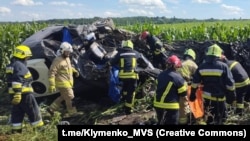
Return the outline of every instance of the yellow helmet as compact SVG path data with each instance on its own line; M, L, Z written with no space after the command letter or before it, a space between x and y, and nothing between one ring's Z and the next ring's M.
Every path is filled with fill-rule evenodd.
M23 59L27 57L31 57L32 55L32 53L29 47L25 45L20 45L16 47L14 52L13 56L20 59Z
M122 47L128 47L133 49L133 44L131 40L125 40L127 41L122 41Z
M196 54L193 49L187 49L184 53L184 55L188 55L192 57L194 61L196 58Z
M216 44L209 46L207 51L206 55L210 55L218 57L222 57L221 56L223 52L223 50Z

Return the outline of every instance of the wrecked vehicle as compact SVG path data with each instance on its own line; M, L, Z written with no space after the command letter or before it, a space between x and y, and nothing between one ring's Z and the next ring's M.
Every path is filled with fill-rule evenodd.
M80 73L81 78L75 78L75 87L74 89L77 94L93 96L92 93L102 93L102 95L108 96L110 87L110 70L105 67L105 61L115 55L116 49L120 47L122 40L131 39L135 46L135 50L140 52L150 61L150 51L145 47L145 43L139 40L139 35L130 31L115 28L115 26L112 19L103 19L88 25L68 25L70 26L56 25L50 26L37 32L25 40L23 44L30 46L33 54L32 58L28 62L28 66L34 78L32 85L34 89L36 97L44 97L58 93L48 93L48 70L52 60L56 57L56 53L62 41L68 41L73 45L72 62L74 66L76 66ZM192 41L177 41L170 44L164 43L164 46L167 51L167 56L174 54L181 58L186 49L191 48L195 51L197 55L196 63L200 64L204 58L206 49L209 46L215 43L222 47L226 56L230 59L235 59L239 61L250 75L250 64L249 60L250 40L240 43L239 42L229 43L222 43L218 41L206 41L202 42ZM86 38L88 34L93 32L96 37L95 43L91 44L88 50L85 49L86 45ZM144 82L150 74L141 73L142 76L140 81ZM155 74L159 73L161 71L154 68L150 68L146 72L153 70ZM92 94L84 93L86 91Z
M41 30L27 38L23 43L31 48L33 55L28 62L28 67L33 76L34 80L31 85L33 86L35 97L44 97L54 95L58 93L58 91L54 93L49 93L48 89L49 85L48 78L48 71L53 59L57 56L57 52L60 46L61 42L66 41L72 44L73 48L73 52L71 58L72 63L80 73L80 78L74 78L75 83L74 90L77 95L86 95L93 96L94 91L100 92L102 96L110 96L114 102L118 102L119 95L114 99L114 95L110 95L113 88L109 86L118 87L115 81L115 84L111 85L110 76L115 74L115 70L110 70L105 64L105 62L112 58L117 52L116 50L120 47L122 40L129 39L133 40L136 38L136 34L122 29L116 29L112 20L113 19L105 19L103 20L97 21L89 25L76 25L72 26L54 25ZM144 55L143 57L143 61L140 61L140 68L137 70L141 72L140 83L143 87L138 88L138 93L144 94L148 91L151 91L151 85L154 89L154 85L153 81L147 81L147 84L143 84L147 79L154 80L161 70L154 68L150 62ZM89 44L91 34L95 34L95 40ZM85 94L84 92L90 92L89 94ZM120 93L118 89L116 93Z

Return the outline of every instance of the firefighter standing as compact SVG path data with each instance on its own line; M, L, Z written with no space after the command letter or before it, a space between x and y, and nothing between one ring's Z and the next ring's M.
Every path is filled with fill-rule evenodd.
M152 50L153 56L153 66L157 68L164 69L166 68L165 62L166 60L167 59L165 54L166 52L165 47L164 49L163 44L160 39L153 35L152 35L147 31L143 31L140 36L140 39L147 41L145 42L149 45L151 52Z
M240 117L243 113L244 105L244 98L247 94L247 90L250 82L249 77L247 73L240 63L237 61L233 60L229 60L225 57L227 56L222 55L222 59L228 66L231 71L235 82L236 98L236 114L240 115Z
M122 41L122 48L118 50L118 52L110 61L110 65L115 66L113 65L118 65L119 71L118 76L119 78L122 83L122 96L125 101L125 105L124 110L126 114L130 114L133 110L135 97L135 90L137 86L137 82L139 78L139 76L137 72L135 70L137 66L137 59L141 56L139 52L135 51L133 48L133 44L131 40L125 40L127 41Z
M177 56L173 55L167 59L167 66L168 68L159 74L157 80L157 88L153 103L157 116L158 121L158 125L162 125L171 124L177 125L179 122L179 107L180 109L179 101L181 98L186 99L187 89L187 84L183 78L183 77L175 70L181 67L181 61Z
M49 90L51 93L56 92L56 89L58 89L60 93L60 96L54 100L47 110L51 115L53 115L55 111L59 110L63 101L65 101L67 112L64 116L65 117L69 117L77 115L78 113L75 106L73 106L73 101L72 101L74 97L73 86L73 74L77 77L79 76L79 72L72 67L71 62L69 57L71 52L72 52L72 45L67 42L63 42L60 46L60 54L62 55L57 56L53 61L49 71L49 83L50 85Z
M182 67L176 70L180 73L187 83L187 84L191 85L191 83L192 77L198 67L196 63L195 64L196 54L193 49L187 49L184 53L183 59L185 60L183 61L182 62ZM189 106L187 101L180 101L180 115L179 124L187 124L188 120L188 111L185 110L189 109ZM183 100L182 98L181 100Z
M233 77L231 72L227 65L221 61L220 62L220 58L222 54L222 49L216 44L214 44L209 47L206 53L206 58L204 62L199 66L194 75L191 87L192 88L191 90L190 101L194 101L196 99L196 95L195 94L196 90L201 83L203 84L203 93L202 97L204 98L204 106L206 113L209 113L207 118L207 124L214 124L219 125L223 123L227 116L226 115L226 110L225 99L228 104L232 104L232 103L235 99L235 90Z
M32 55L32 53L29 47L24 45L19 45L21 46L17 46L14 52L13 57L10 64L6 66L6 74L7 78L8 92L10 95L12 105L11 115L12 133L21 133L22 131L22 123L25 115L26 113L30 122L33 127L39 127L43 126L44 122L43 124L42 118L39 107L35 98L33 94L33 89L31 85L31 83L33 80L32 75L27 67L27 61Z

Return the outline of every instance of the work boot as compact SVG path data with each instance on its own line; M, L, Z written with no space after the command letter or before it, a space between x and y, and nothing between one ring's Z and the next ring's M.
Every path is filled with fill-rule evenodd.
M77 107L73 107L70 111L69 109L68 112L64 114L64 116L62 117L67 118L74 117L78 116L83 115L83 112L78 112L76 108Z
M200 118L196 119L196 124L199 125L207 125L207 124L204 120L203 118Z

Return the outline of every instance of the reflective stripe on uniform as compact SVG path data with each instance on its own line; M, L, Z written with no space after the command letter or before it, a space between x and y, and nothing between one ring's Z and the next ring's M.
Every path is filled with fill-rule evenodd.
M236 108L243 109L244 109L244 104L242 103L237 103L236 106Z
M168 109L179 109L179 107L180 107L178 102L170 103L164 103L164 101L170 90L173 85L173 82L169 82L164 92L163 91L163 95L161 97L159 102L156 101L156 98L153 98L155 99L154 102L154 106L159 108ZM156 97L156 95L154 96Z
M229 67L230 70L232 70L232 68L239 62L233 62Z
M243 87L247 85L249 85L250 80L249 79L248 77L245 81L241 82L235 82L235 87L238 88Z
M202 77L203 76L221 76L223 72L223 70L219 69L201 69L203 70L199 70L199 71Z
M25 79L33 77L31 76L33 75L29 72L25 74L24 77Z
M41 120L33 122L30 124L34 127L39 127L44 125L44 122L42 120L41 118Z
M12 129L22 129L22 123L13 123L12 125Z
M202 97L206 99L208 99L214 101L225 101L226 100L225 96L221 98L211 96L211 93L205 92L204 91Z
M73 80L69 80L71 81L56 81L56 87L60 88L64 87L62 88L72 88L73 86Z
M163 103L154 101L154 107L165 109L179 109L180 107L178 102L170 103Z

